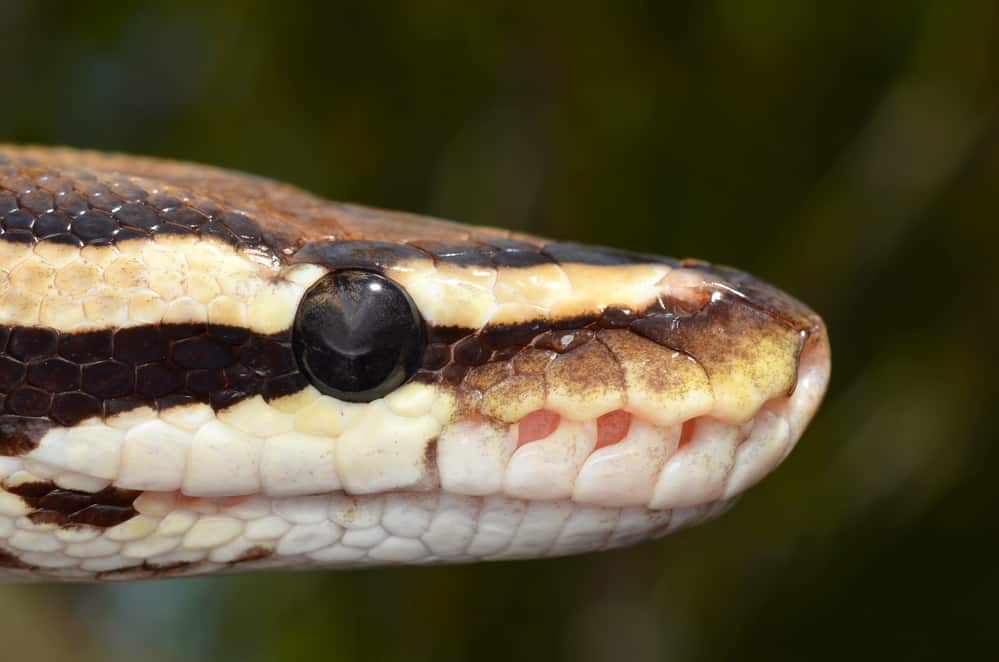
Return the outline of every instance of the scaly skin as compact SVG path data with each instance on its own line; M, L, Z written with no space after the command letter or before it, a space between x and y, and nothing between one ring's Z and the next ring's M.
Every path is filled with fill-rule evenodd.
M0 147L0 396L0 562L6 574L71 579L127 579L266 568L445 562L558 555L613 547L660 535L713 516L787 457L820 403L829 377L829 347L822 320L799 302L744 273L700 263L555 242L531 236L328 202L283 184L203 166L61 149ZM367 403L344 402L318 391L300 370L292 346L292 324L304 293L324 275L347 267L379 272L406 290L425 322L428 344L415 377L386 396Z

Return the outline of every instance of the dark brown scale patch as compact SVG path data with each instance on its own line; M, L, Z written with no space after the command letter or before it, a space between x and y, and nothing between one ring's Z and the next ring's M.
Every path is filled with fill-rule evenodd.
M128 363L147 363L165 360L169 350L169 342L158 329L151 329L147 327L131 327L117 330L114 334L113 341L113 355L115 359Z
M52 195L46 191L38 189L34 189L19 196L20 203L22 207L35 213L39 213L46 212L53 209L54 201Z
M489 245L470 241L447 242L443 241L429 241L425 240L409 242L409 245L420 250L439 263L453 265L459 267L481 267L492 266L492 258L499 249Z
M42 358L54 354L57 348L58 334L55 330L39 327L14 327L10 329L10 334L6 349L6 353L15 359L24 360Z
M462 339L472 334L476 331L464 327L452 326L432 326L427 329L427 333L428 343L434 343L444 345L452 345Z
M134 390L134 369L132 365L115 361L103 361L83 367L82 387L83 391L100 399L108 399L127 395Z
M50 409L52 397L51 393L38 388L30 387L20 387L8 394L5 400L5 408L13 414L28 417L39 417L45 415Z
M248 328L236 327L209 324L206 330L210 335L220 339L224 342L229 344L236 345L243 344L249 340L251 333Z
M600 328L627 328L637 317L636 311L630 309L617 307L608 307L602 314L599 323Z
M34 218L29 212L19 209L15 209L6 213L2 220L3 227L9 235L11 239L23 243L23 238L28 236L30 243L36 239L30 230L34 223Z
M56 393L80 389L81 381L81 371L80 366L62 358L55 357L35 362L31 364L27 374L28 383L50 392Z
M50 481L45 482L25 483L3 488L10 493L19 496L33 511L26 516L37 524L50 523L62 526L75 526L84 525L102 528L108 528L129 520L138 514L132 505L142 491L108 487L96 493L91 493L60 488Z
M201 324L142 325L113 331L61 333L42 327L0 327L0 455L17 455L31 450L52 424L70 426L94 416L108 417L143 406L159 409L198 401L222 409L259 393L268 400L293 394L309 383L299 371L291 349L290 332L264 336L241 329Z
M223 228L234 235L239 239L246 242L255 243L260 242L262 237L260 226L253 220L247 216L242 214L231 212L224 212L220 214L214 215L212 220L216 223L218 227Z
M115 232L118 228L113 218L103 214L79 212L72 222L69 231L84 243L97 243L108 237L115 237Z
M233 365L235 358L234 348L223 341L206 335L174 341L172 356L174 364L183 369L192 369L199 368L210 369L222 369Z
M211 393L225 389L228 383L226 374L220 369L213 370L193 370L187 373L186 378L186 391L197 396L208 397ZM243 374L247 374L242 371L232 371L230 375ZM237 380L234 386L238 387L241 381L237 376Z
M45 510L38 510L28 514L27 517L33 524L42 525L49 524L62 527L66 525L66 516L60 512Z
M465 365L480 365L489 359L491 354L490 350L475 336L470 336L455 343L452 349L452 357L455 362Z
M498 251L493 258L494 265L498 268L526 268L543 265L551 263L551 259L542 253L535 250L512 250L511 249Z
M265 400L269 401L290 394L295 393L307 387L310 383L306 376L297 372L271 378L264 383L262 394Z
M114 217L120 224L144 232L152 232L160 222L160 218L151 206L139 202L125 203L115 211Z
M488 325L477 334L479 341L490 351L512 346L525 346L533 341L535 337L552 328L552 322L548 320L534 320L515 324Z
M161 194L152 195L127 179L110 176L107 181L97 181L92 174L67 169L60 177L44 177L46 172L34 167L26 160L18 165L0 165L0 240L34 243L48 241L78 246L110 244L168 234L212 236L238 248L248 247L270 249L264 242L262 229L257 221L246 215L218 209L203 202Z
M182 386L183 378L183 371L159 363L139 366L136 373L136 393L141 398L155 399L166 396L176 391Z
M424 370L433 371L439 370L446 366L451 359L451 349L449 345L442 343L429 344L425 349L421 366Z
M90 395L78 392L56 395L53 400L50 416L52 420L62 425L72 425L81 420L100 415L102 410L101 401Z
M43 237L47 237L53 235L68 233L70 228L70 218L63 212L54 211L41 214L35 219L34 228L36 235Z
M113 329L61 334L59 341L59 347L58 351L61 356L74 363L81 364L87 364L111 357L113 345Z
M57 207L61 210L75 216L84 212L88 209L88 205L84 196L76 191L71 191L60 194L57 200Z

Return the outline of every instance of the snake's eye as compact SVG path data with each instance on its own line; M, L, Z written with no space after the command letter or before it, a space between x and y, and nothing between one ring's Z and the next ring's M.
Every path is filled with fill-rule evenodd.
M299 366L315 387L325 394L347 401L368 402L384 396L411 378L420 364L425 345L425 337L422 320L412 300L398 284L376 273L360 270L342 270L329 273L310 287L299 305L293 328L293 347Z

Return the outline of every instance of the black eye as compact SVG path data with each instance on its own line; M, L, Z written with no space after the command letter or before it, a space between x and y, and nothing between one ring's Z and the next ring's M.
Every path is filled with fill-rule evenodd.
M314 284L306 293L298 308L293 330L293 347L299 366L317 389L338 399L357 402L368 402L384 396L410 379L419 366L425 346L425 336L421 317L410 297L398 284L376 273L359 270L342 270L328 274Z

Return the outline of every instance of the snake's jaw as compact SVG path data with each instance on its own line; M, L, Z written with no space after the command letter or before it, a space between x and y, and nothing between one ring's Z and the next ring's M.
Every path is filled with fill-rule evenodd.
M297 189L209 168L89 153L0 148L0 445L0 565L18 573L75 579L120 579L269 567L304 567L538 557L603 549L651 538L713 516L789 454L819 405L829 377L829 346L823 322L801 303L742 272L702 263L568 244L319 200Z

